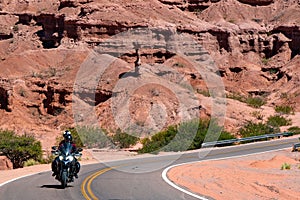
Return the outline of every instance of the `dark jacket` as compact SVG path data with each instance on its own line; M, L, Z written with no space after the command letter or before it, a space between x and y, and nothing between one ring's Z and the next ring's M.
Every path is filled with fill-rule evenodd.
M71 142L72 148L71 153L76 153L77 152L77 148L75 143ZM60 149L62 148L64 143L65 143L65 140L62 140L59 144L58 150L62 150Z

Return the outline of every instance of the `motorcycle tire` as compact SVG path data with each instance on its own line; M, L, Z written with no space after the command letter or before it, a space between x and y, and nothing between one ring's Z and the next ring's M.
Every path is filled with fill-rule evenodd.
M66 188L67 184L67 173L65 170L63 173L62 171L61 182L61 186L63 189Z

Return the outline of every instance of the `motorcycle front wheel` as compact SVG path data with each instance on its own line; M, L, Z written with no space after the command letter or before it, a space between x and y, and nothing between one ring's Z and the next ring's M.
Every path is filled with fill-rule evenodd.
M62 172L61 181L61 186L63 189L66 188L67 184L67 172L65 171Z

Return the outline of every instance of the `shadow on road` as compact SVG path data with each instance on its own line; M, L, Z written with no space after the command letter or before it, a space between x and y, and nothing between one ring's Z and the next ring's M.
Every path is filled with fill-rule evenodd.
M42 188L46 188L59 189L64 189L60 186L62 185L43 185L39 187ZM72 186L66 186L69 187L74 187Z

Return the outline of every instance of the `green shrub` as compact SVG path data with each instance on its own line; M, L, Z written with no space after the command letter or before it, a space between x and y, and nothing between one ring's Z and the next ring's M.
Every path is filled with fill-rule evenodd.
M280 94L280 98L287 99L289 98L289 94L285 92Z
M45 158L41 158L38 162L41 164L48 164L52 162L55 158L56 156L51 154L49 155Z
M289 128L288 127L288 132L292 132L294 134L292 135L300 134L300 127L296 126L294 126Z
M13 167L14 169L18 168L22 168L24 166L24 162L30 159L38 160L41 159L42 153L41 143L33 138L35 137L25 135L21 136L15 135L14 131L1 130L0 133L0 150L1 154L6 156L13 163Z
M274 74L278 73L279 70L275 68L271 68L268 70L270 74Z
M35 78L41 78L42 80L43 76L40 72L38 72L32 71L32 75L31 76Z
M24 167L32 166L35 165L39 164L39 162L33 159L30 159L24 162Z
M75 128L71 128L65 129L70 131L73 137L73 141L76 145L78 147L97 148L103 148L112 146L112 142L110 138L107 135L106 131L101 129L97 127L90 126L78 126ZM63 140L63 136L61 135L55 140L57 140L57 144L59 144L59 142Z
M192 148L191 145L193 145L194 141L194 139L197 135L199 130L199 126L200 124L199 120L194 120L187 122L183 122L177 126L174 127L174 131L173 132L174 136L173 139L169 140L167 145L162 148L162 151L185 151Z
M203 9L199 8L197 8L193 10L194 13L199 14L205 9L201 8Z
M158 153L158 151L184 151L189 150L196 149L200 148L204 140L208 141L212 141L228 139L233 139L234 137L230 133L226 132L222 132L222 127L218 126L217 122L214 120L192 120L187 122L184 122L176 126L171 126L167 128L167 130L158 133L154 135L150 138L146 138L142 140L143 148L139 150L139 153ZM207 134L210 130L208 138Z
M157 153L157 151L168 144L175 136L177 132L177 128L174 126L170 126L167 130L163 131L160 132L152 136L150 140L150 138L146 138L142 140L143 148L138 151L140 153Z
M260 122L258 123L248 122L245 126L239 129L239 134L243 137L250 137L259 135L270 134L278 131L278 129L275 129L266 124Z
M113 143L121 148L129 148L131 146L136 144L139 139L139 138L134 136L121 131L119 128L114 135L113 134L112 139Z
M218 141L223 140L235 139L237 138L230 133L225 131L222 131L218 140Z
M264 115L260 112L258 111L254 111L250 114L252 114L252 116L259 120L263 120Z
M83 126L79 127L79 126L75 128L78 132L83 145L89 148L103 148L112 146L112 142L110 138L107 136L107 132L105 130L98 127L93 127Z
M262 63L265 65L267 65L270 60L271 59L266 58L262 58Z
M197 91L196 89L197 93L201 94L206 97L210 97L210 94L208 90L197 89Z
M281 116L276 115L274 116L270 116L267 121L267 124L273 127L277 127L291 125L291 119L287 119Z
M18 32L19 30L19 28L17 24L13 26L13 30L14 32Z
M47 70L49 71L47 72L49 77L53 77L57 75L57 69L55 67L51 67Z
M233 93L226 94L226 97L232 99L237 100L241 102L246 102L247 100L248 99L244 96L240 94L234 93Z
M287 163L284 163L283 165L282 163L281 170L287 170L291 169L291 165Z
M255 108L259 108L265 104L266 104L266 102L263 98L259 97L248 97L246 101L246 103L250 106Z
M277 106L276 105L275 110L277 113L286 114L293 114L294 112L294 111L293 107L286 105L280 105L282 106Z

